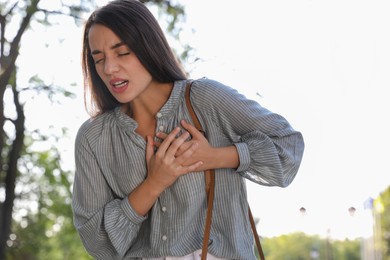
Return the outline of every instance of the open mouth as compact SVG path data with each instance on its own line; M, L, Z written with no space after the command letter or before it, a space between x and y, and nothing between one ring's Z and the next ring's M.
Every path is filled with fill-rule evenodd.
M116 82L113 84L111 85L115 88L120 88L125 86L128 82L127 80L123 80L125 81L120 81Z

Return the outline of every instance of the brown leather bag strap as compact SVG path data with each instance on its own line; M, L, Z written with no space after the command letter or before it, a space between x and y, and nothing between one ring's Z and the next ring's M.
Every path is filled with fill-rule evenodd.
M212 218L212 213L214 198L215 176L215 169L205 170L205 181L207 200L207 213L206 217L204 234L202 248L202 253L201 260L205 260L207 256L209 239L210 235L211 226ZM190 114L193 121L194 125L198 130L204 134L202 127L195 113L191 104L190 97L190 90L192 82L187 85L185 96L187 108Z
M204 133L203 129L198 119L198 118L193 109L190 98L190 90L192 85L192 81L189 81L187 84L185 95L186 104L188 111L189 112L192 119L195 127L200 131L203 133Z
M212 213L214 197L215 177L215 169L205 170L205 178L207 201L207 211L203 242L201 260L206 260L208 249L208 245L209 241L212 218ZM190 89L193 81L188 81L185 94L186 104L187 108L193 121L194 125L198 130L204 134L202 127L193 109L190 99ZM256 244L259 254L261 260L265 259L260 242L259 237L257 233L255 223L250 209L248 205L248 212L251 225Z
M194 125L198 130L199 131L204 134L205 133L196 114L193 109L190 99L190 90L192 82L191 80L187 85L186 91L185 94L186 105L189 113L193 121ZM205 176L206 192L207 196L208 196L210 189L212 179L210 178L213 177L214 179L214 169L210 170L206 170L205 172ZM210 205L209 202L208 205Z
M265 260L264 254L262 248L260 241L259 235L258 235L255 223L250 207L248 205L248 213L251 225L252 230L254 237L258 252L261 260Z
M212 218L212 214L214 198L215 177L215 173L214 169L205 171L206 189L208 189L207 196L207 212L205 226L203 242L202 247L202 251L201 260L206 260L210 235L211 226Z

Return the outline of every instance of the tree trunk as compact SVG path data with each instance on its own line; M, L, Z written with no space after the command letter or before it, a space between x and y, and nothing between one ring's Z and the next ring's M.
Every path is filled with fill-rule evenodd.
M16 88L16 68L15 63L19 53L18 52L22 36L28 27L32 17L37 11L39 0L32 0L30 4L26 9L26 14L21 23L16 35L10 45L9 55L7 56L2 55L1 59L0 90L0 148L0 153L5 157L1 162L1 166L0 171L5 171L5 179L4 183L5 189L5 200L1 206L0 227L0 260L5 259L5 253L9 236L11 229L13 208L15 196L15 190L17 174L18 173L17 166L18 159L20 158L23 147L25 126L25 119L23 107L19 102L19 94ZM17 114L17 119L12 121L15 128L15 137L9 149L5 145L6 136L4 132L4 124L6 121L4 113L3 98L5 90L10 84L14 95L14 103ZM3 50L3 40L5 28L5 23L2 23L2 34L1 32L2 52Z
M15 138L12 143L10 151L8 155L8 167L6 171L5 185L6 189L5 200L2 206L2 213L0 227L1 234L0 239L0 260L5 259L5 254L7 243L8 238L11 231L12 218L13 208L15 196L15 191L16 181L18 173L17 165L18 161L21 156L22 150L24 145L25 129L25 117L23 107L19 101L19 96L15 84L12 88L14 97L14 103L16 108L17 116L16 120L12 121L14 125L15 129Z

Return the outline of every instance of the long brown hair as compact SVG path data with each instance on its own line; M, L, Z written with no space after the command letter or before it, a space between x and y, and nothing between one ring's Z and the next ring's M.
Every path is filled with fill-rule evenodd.
M92 57L88 39L89 30L95 24L104 25L110 29L131 49L146 69L156 81L163 83L173 82L177 80L185 79L186 75L171 49L162 30L154 16L145 5L136 0L116 0L93 12L90 16L85 25L84 31L82 55L82 66L84 78L84 97L87 111L92 116L103 113L116 107L120 104L111 94L97 73L94 61Z

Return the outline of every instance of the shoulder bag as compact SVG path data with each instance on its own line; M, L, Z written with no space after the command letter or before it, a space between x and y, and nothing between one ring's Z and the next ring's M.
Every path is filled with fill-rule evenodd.
M205 170L205 178L207 201L207 206L208 204L205 226L203 242L202 249L202 253L201 260L206 260L208 249L208 244L210 235L210 231L212 219L212 212L214 197L215 175L215 169ZM192 107L190 99L190 90L192 82L187 83L185 96L187 108L194 123L194 125L198 130L204 134L204 132L200 123ZM260 258L261 260L265 259L256 228L252 213L248 205L248 213L251 226L254 237Z

